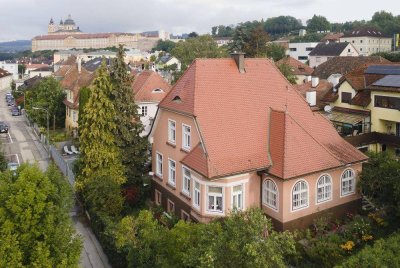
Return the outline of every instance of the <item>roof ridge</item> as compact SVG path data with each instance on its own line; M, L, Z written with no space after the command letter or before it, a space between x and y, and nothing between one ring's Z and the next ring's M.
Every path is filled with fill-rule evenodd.
M332 156L338 161L342 163L342 161L336 156L328 149L327 149L325 145L324 145L319 141L315 138L314 137L314 136L310 134L308 130L307 130L300 124L288 113L287 114L302 130L303 128L303 131L315 141L327 152ZM314 112L313 115L315 116Z

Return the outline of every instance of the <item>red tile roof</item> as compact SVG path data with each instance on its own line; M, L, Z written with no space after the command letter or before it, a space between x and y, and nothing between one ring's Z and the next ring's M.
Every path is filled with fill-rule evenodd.
M0 68L0 78L1 78L12 75L12 74L5 70Z
M305 75L307 76L312 74L314 70L314 69L303 63L289 56L282 59L277 62L277 65L286 64L292 67L293 74L296 75Z
M132 87L133 91L135 95L135 102L160 102L167 94L170 91L171 87L158 73L148 70L143 71L143 72L136 74ZM153 91L159 89L163 90L161 92Z
M316 92L316 96L317 106L321 108L325 105L323 99L329 91L333 88L333 84L329 82L326 80L321 79L318 84L316 88L312 88L312 83L311 81L300 85L293 85L293 87L297 89L303 96L304 97L306 97L306 92L310 90L315 90Z
M271 173L282 178L289 178L365 160L366 156L350 145L340 137L329 121L317 113L313 113L303 97L290 84L277 69L274 63L266 59L245 59L245 73L240 73L234 59L196 59L160 104L160 108L165 108L193 116L197 123L205 151L206 165L199 148L193 149L183 161L189 166L212 178L254 170L270 169Z
M78 64L70 65L62 66L55 74L55 76L60 76L62 77L61 81L61 85L63 89L69 90L73 92L74 98L73 102L66 101L65 99L64 104L73 109L78 108L79 104L79 90L83 87L89 87L94 78L95 73L89 72L85 68L81 67L81 73L78 72Z

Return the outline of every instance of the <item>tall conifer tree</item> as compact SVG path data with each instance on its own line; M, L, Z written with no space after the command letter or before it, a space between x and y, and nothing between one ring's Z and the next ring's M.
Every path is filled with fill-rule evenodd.
M121 151L122 163L125 168L125 175L129 183L127 184L141 186L142 184L142 178L144 171L145 164L148 158L147 150L148 146L147 137L141 137L140 134L143 130L143 128L138 111L138 107L135 103L134 94L132 88L133 78L130 74L130 71L124 61L125 52L123 46L120 44L116 59L113 62L111 69L111 80L113 87L112 95L116 113L115 119L116 127L114 132L116 142Z
M93 81L89 99L84 108L84 112L80 116L82 117L80 129L81 164L82 169L77 181L77 188L82 191L85 201L91 203L92 207L100 208L109 214L117 214L122 207L122 201L119 199L120 206L104 207L104 204L99 204L99 196L104 199L114 199L120 196L120 185L125 183L126 179L123 173L124 169L121 160L119 148L117 147L114 134L117 126L115 121L116 115L116 110L113 102L110 98L112 90L112 86L104 59L101 66L97 71L96 79ZM108 187L96 187L100 184L107 182ZM101 192L97 189L109 189L107 191ZM109 178L106 181L105 177Z

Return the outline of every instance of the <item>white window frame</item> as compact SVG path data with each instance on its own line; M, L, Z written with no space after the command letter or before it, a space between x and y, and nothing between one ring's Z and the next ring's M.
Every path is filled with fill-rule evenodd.
M206 204L207 212L213 214L223 214L224 212L224 205L225 207L224 200L224 194L225 188L222 186L218 186L208 185L207 188L207 193ZM221 197L222 203L221 210L214 209L210 209L209 206L209 197L212 196L214 197L215 204L218 197ZM221 188L221 193L210 193L209 189L211 188L209 187Z
M172 144L176 144L176 121L169 119L168 120L168 142ZM173 127L172 125L173 123Z
M316 183L316 204L319 204L333 200L332 199L332 192L333 188L332 185L332 177L328 174L322 174L318 179ZM319 194L319 189L322 189L322 196L320 199ZM327 178L330 181L328 182L327 183ZM328 196L327 197L327 192L330 195ZM323 179L323 183L322 181Z
M174 202L169 199L167 201L167 211L170 215L173 214L175 214L176 209L175 204ZM170 209L170 206L172 203L173 209ZM172 213L171 212L172 210Z
M162 193L156 189L155 190L155 204L160 206L162 203Z
M231 187L231 207L233 211L235 209L234 198L235 194L237 196L241 195L241 207L236 207L237 210L243 210L245 209L244 194L245 193L244 189L244 184L236 184ZM241 186L241 190L239 191L234 191L234 187L238 187L236 186ZM237 199L238 201L238 196Z
M156 153L156 175L161 178L163 177L163 155L161 153L157 152ZM161 163L160 160L160 159L161 159ZM158 158L160 157L162 158Z
M191 172L187 167L183 166L182 167L182 193L190 197L190 187L192 179ZM185 170L189 172L190 174L189 178L185 173Z
M197 208L199 211L201 204L201 185L199 181L193 180L193 207ZM198 189L197 187L198 184Z
M355 173L353 169L347 169L345 170L344 170L341 176L340 185L341 198L349 195L355 194L356 181L355 177ZM352 184L351 191L344 191L345 189L345 187L350 189L350 187L349 186L345 186L342 184L347 183L349 182L352 181ZM347 177L348 172L350 172L352 173L352 177Z
M309 187L308 182L302 179L295 182L292 188L291 195L291 211L293 212L301 210L309 207ZM300 198L298 202L301 204L301 198L305 193L306 199L306 203L302 205L298 205L296 207L294 203L295 201L295 195L299 195ZM298 185L305 185L306 187L306 189L296 189L297 184Z
M175 160L169 158L168 161L168 183L173 186L175 187L176 183L176 161L173 161ZM173 162L173 167L172 165Z
M265 179L263 183L262 200L264 205L276 211L280 210L279 209L279 192L278 188L276 184L273 180L269 179ZM269 185L275 187L273 188L269 188L268 185L269 181L271 184ZM273 202L275 198L275 205L273 205Z
M185 150L189 151L191 148L191 141L192 143L191 136L191 126L184 124L182 124L182 148ZM189 132L186 131L186 128L190 129L189 130Z
M186 212L183 210L181 210L181 219L185 221L184 216L184 215L189 219L187 220L189 223L190 219L190 215Z

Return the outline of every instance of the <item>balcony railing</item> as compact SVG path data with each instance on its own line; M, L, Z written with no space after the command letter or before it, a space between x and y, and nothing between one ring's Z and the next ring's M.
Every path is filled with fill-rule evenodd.
M386 134L377 132L370 132L372 133L367 133L359 135L353 136L348 136L344 137L344 139L354 146L357 147L378 143L383 144L400 147L400 137L395 135Z

